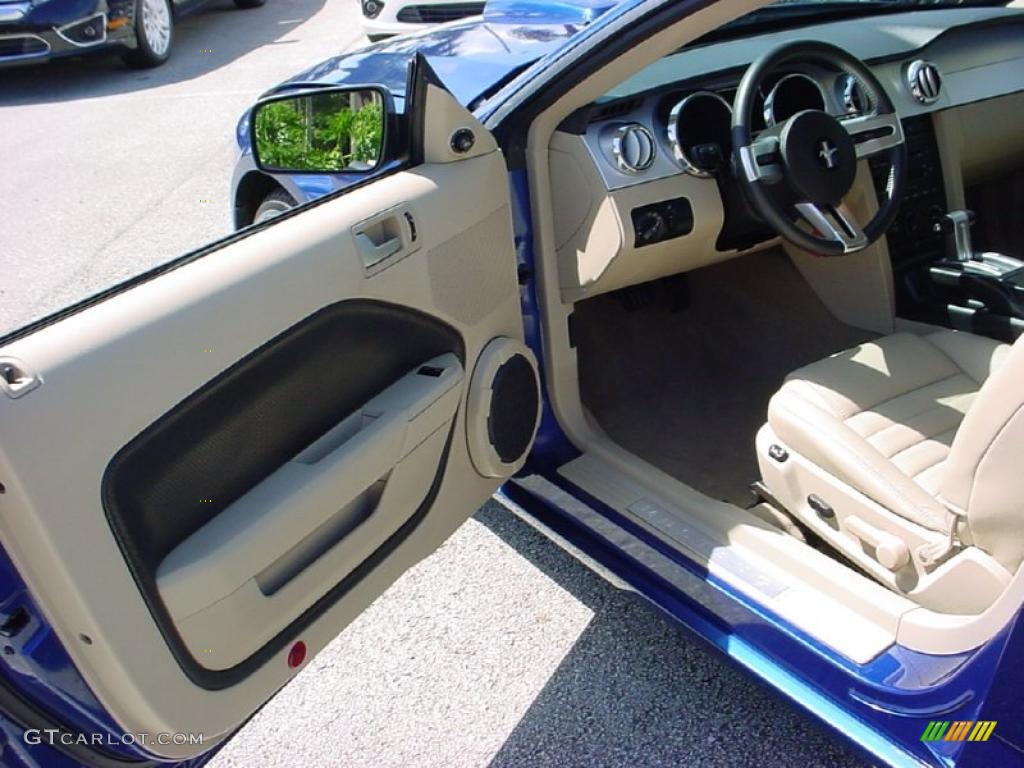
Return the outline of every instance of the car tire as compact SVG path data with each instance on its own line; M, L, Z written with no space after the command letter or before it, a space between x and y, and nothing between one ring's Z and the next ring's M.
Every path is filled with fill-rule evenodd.
M152 68L162 65L170 56L174 39L174 16L169 0L135 0L135 32L137 47L124 55L123 59L128 66L141 69Z
M265 4L266 0L234 0L236 7L243 9L250 9L260 7Z
M283 189L278 188L266 195L257 208L254 214L252 223L257 224L271 219L297 206L297 201L287 192Z

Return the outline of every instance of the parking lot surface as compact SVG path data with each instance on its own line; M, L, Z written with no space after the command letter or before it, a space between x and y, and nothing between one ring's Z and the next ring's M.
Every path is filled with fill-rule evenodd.
M214 760L212 766L722 766L858 766L858 760L794 708L753 682L634 596L608 585L495 502L482 508L440 551L406 575L253 719ZM126 71L115 56L5 71L0 79L0 124L3 152L3 247L0 259L0 334L230 232L229 180L234 157L234 128L240 114L265 88L330 55L362 42L355 0L271 0L260 10L240 12L227 0L181 22L174 57L164 68L146 72Z
M435 554L403 577L244 728L211 764L215 768L249 768L253 766L497 767L738 766L822 768L863 765L814 724L663 617L638 596L614 588L496 502L490 502Z
M355 0L271 0L262 8L240 12L231 0L221 0L179 22L173 56L165 66L149 71L128 71L116 55L57 61L45 65L4 70L0 76L0 131L2 138L3 255L0 261L0 333L6 332L231 232L230 180L236 154L235 128L240 115L263 91L303 69L364 40L357 23Z

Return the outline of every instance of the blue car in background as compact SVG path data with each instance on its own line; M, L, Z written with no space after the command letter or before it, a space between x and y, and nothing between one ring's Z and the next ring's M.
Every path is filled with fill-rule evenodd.
M616 4L610 0L571 0L560 2L541 0L490 0L484 10L483 19L442 25L414 36L393 38L325 61L285 81L264 95L280 94L309 87L322 87L343 83L372 83L386 86L395 98L397 109L402 110L409 61L418 53L426 57L459 102L470 107L500 87L503 83L561 44ZM270 174L256 168L252 158L248 110L237 124L236 137L240 153L232 179L233 220L236 228L263 221L291 208L337 190L364 177L360 174L309 175Z
M124 50L124 62L134 68L149 68L161 65L170 57L173 45L175 20L182 15L194 11L210 0L3 0L0 4L0 67L37 62L60 57L81 55L103 50ZM233 0L240 9L261 7L267 0Z

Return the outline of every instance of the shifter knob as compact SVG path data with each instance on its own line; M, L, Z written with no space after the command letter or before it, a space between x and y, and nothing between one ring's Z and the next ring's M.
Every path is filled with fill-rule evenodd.
M973 210L965 209L961 211L955 211L945 214L934 223L933 228L936 233L954 234L955 225L961 214L966 215L966 223L968 227L972 227L976 221L976 215Z
M948 212L940 222L943 232L952 233L954 237L957 259L962 262L970 261L974 256L970 229L977 217L973 211L965 209Z

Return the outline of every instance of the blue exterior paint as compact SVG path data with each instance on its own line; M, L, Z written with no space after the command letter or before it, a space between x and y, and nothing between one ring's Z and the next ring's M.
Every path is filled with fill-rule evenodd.
M4 768L36 768L41 765L47 768L78 768L79 763L47 745L27 745L23 739L21 727L4 717L0 716L0 737L3 750L2 756Z
M584 25L588 25L617 4L614 0L489 0L485 8L484 17L486 21L499 24L528 24L532 23Z
M0 547L0 625L5 625L21 609L30 619L18 633L8 637L0 637L0 675L6 684L33 701L38 708L53 714L56 721L79 732L105 734L105 740L116 744L120 741L121 731L94 696L53 631L39 610L6 552ZM9 755L24 752L24 758L39 759L41 765L59 765L57 752L46 745L30 746L25 744L19 727L1 716L0 723L8 743L2 751L3 765L7 765ZM142 750L131 746L111 746L107 751L129 759L138 759L146 756Z
M288 79L269 91L274 93L312 83L323 85L348 84L371 84L385 86L395 99L396 112L404 113L408 65L415 53L422 53L448 90L464 105L470 105L510 75L559 47L601 9L609 6L608 0L577 0L555 3L500 0L488 7L484 22L470 21L447 25L413 37L397 37L328 59ZM249 115L247 110L236 125L236 141L240 150L231 183L235 228L248 225L264 191L253 198L245 196L243 182L250 176L266 176L283 188L299 203L305 203L365 179L365 174L344 173L328 175L300 174L264 174L255 167L250 146ZM559 15L556 24L539 18L546 7ZM373 173L380 174L392 167L383 166Z
M43 712L52 723L72 733L89 734L90 739L101 738L103 754L124 761L150 761L156 758L126 737L96 698L51 627L42 615L5 550L0 546L0 627L7 628L12 618L22 610L29 617L17 633L8 635L0 631L0 683ZM21 725L0 712L0 764L5 768L77 768L81 763L36 737L27 742ZM169 764L184 768L198 768L211 759L219 747L193 760Z
M978 719L999 721L998 731L1000 738L1008 741L1024 752L1024 720L1007 715L1020 711L1020 700L1021 692L1024 688L1024 666L1021 662L1024 652L1024 622L1018 617L1010 632L1010 636L999 664L998 674L994 678Z
M544 410L534 451L522 474L538 473L665 556L693 573L693 590L683 592L665 583L622 550L579 526L571 515L510 482L500 493L630 584L674 620L692 630L762 682L766 682L872 759L894 765L991 766L1024 765L1023 725L1010 722L1021 707L1017 702L1024 678L1020 663L1002 661L1024 658L1024 632L1019 615L990 642L972 652L950 656L927 655L896 646L865 665L854 664L765 609L630 520L557 475L557 467L578 453L557 423L545 391ZM536 294L532 224L526 171L509 173L517 258L523 281L521 302L526 340L542 364L545 356ZM924 743L919 740L929 721L934 720L998 720L1000 738L983 743ZM987 702L994 680L1000 699ZM1005 681L1001 670L1010 668Z
M136 47L136 37L134 29L135 0L13 0L5 0L0 17L0 36L32 34L42 38L51 46L48 54L27 58L10 60L0 57L0 68L26 65L69 56L81 56L113 49L128 49ZM98 13L105 13L108 20L130 19L129 23L114 30L108 31L105 42L84 47L73 45L57 34L56 29L92 17ZM176 18L195 10L211 0L171 0ZM13 18L19 10L23 14L18 18Z
M626 0L618 4L610 0L490 0L485 7L484 19L450 24L411 37L397 37L328 59L277 85L270 93L304 85L371 84L385 86L395 98L396 111L403 113L409 61L417 51L425 56L447 89L464 105L471 106L512 75L558 50L585 27L597 28L642 0ZM251 155L248 111L241 116L235 132L240 153L232 176L231 193L236 229L248 225L260 199L246 198L242 181L256 175L271 178L301 204L346 187L366 177L362 174L305 175L301 174L265 174L257 169Z
M66 56L82 55L94 52L135 45L135 35L131 23L108 33L106 42L84 48L73 45L57 34L56 29L93 16L98 13L106 13L108 18L133 17L132 0L52 0L41 3L22 1L4 5L3 10L13 15L17 7L24 13L20 18L0 22L0 36L28 34L37 35L50 45L49 53L28 58L10 60L0 57L0 68L33 63Z
M949 669L946 657L917 654L895 647L866 665L855 665L841 659L776 616L764 611L742 595L632 526L632 532L693 572L693 592L683 592L668 584L621 549L579 527L569 514L513 484L506 484L501 494L626 582L671 618L716 648L759 681L769 685L871 759L893 765L971 765L1008 766L1024 764L1019 753L996 738L985 744L923 744L919 738L930 720L979 720L984 698L1000 658L1020 653L1020 646L1009 643L1007 630L967 657L954 674L936 679L936 673ZM559 478L550 470L545 476L628 531L629 521ZM1019 705L1012 710L988 713L987 719L1008 720Z
M545 362L542 330L534 285L533 232L527 173L522 170L509 173L510 194L516 254L521 284L521 305L523 317L525 341L535 355L541 372L542 408L541 420L530 456L520 475L530 474L545 467L556 467L580 455L558 425L547 394L544 374Z

